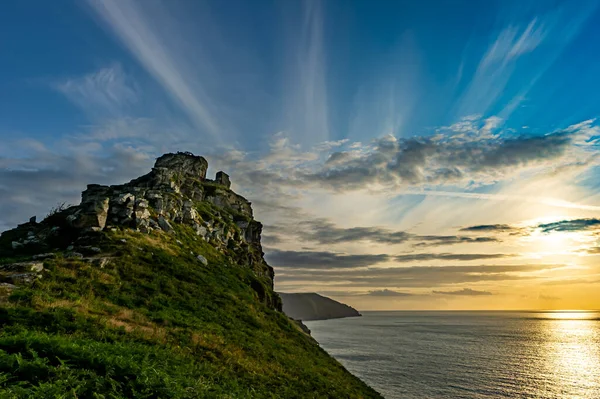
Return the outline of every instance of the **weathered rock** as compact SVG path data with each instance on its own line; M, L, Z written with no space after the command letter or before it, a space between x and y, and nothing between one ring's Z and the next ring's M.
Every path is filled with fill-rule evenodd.
M204 238L206 238L208 231L206 227L198 225L196 225L196 234L201 237Z
M16 250L23 247L24 245L22 243L15 241L14 240L11 244L12 249L15 250Z
M198 256L196 257L200 262L201 263L206 266L207 264L208 266L208 262L207 260L204 256L200 255L196 255Z
M252 217L252 210L250 202L243 197L230 190L223 188L216 188L206 195L206 199L214 205L220 208L227 209L232 209L242 214Z
M36 279L41 277L41 275L34 273L23 273L19 274L14 274L7 277L8 281L12 284L19 286L24 285L31 285Z
M100 230L105 227L108 216L110 198L108 192L108 187L95 184L90 184L82 194L82 202L80 206L80 211L71 222L72 225L77 228L84 228Z
M10 272L14 273L15 272L19 273L26 272L33 272L38 273L43 271L44 267L42 262L18 262L15 263L0 265L0 272Z
M230 176L225 173L226 172L220 171L216 174L215 182L224 186L229 189L231 185L231 182L229 177Z
M173 229L171 225L168 221L168 220L163 217L164 216L159 216L158 219L158 224L161 229L166 232L171 232Z
M190 153L178 153L176 154L165 154L158 158L155 164L155 169L163 168L168 171L175 171L184 174L183 178L188 177L203 180L206 178L206 173L208 166L208 162L203 157L194 155Z

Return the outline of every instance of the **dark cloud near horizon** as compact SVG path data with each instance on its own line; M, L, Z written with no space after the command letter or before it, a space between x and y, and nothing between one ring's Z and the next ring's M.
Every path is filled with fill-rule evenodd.
M272 266L276 267L300 269L323 268L344 269L370 266L387 261L390 257L386 254L372 254L351 255L322 251L293 251L271 250L266 253L265 258Z
M410 297L415 296L415 294L396 291L388 289L383 289L381 290L376 290L370 291L366 294L367 296L382 297Z
M537 228L541 229L541 231L545 233L556 232L572 232L588 230L600 228L600 219L592 218L585 219L580 219L564 220L556 222L542 224L538 224Z
M541 300L550 301L556 301L561 299L561 297L549 295L541 295L543 294L539 295L539 299Z
M478 225L461 228L460 231L480 233L480 232L493 233L510 233L511 235L520 234L528 234L536 229L541 231L542 233L563 232L574 232L600 229L600 219L596 218L584 218L580 219L561 220L556 222L538 224L530 227L518 227L505 224Z
M473 232L510 232L514 230L514 227L507 224L492 224L490 225L478 225L461 228L460 231Z
M398 255L384 254L342 254L334 252L305 250L301 251L266 249L266 253L265 257L272 266L293 269L348 269L372 266L385 262L400 262L398 263L431 261L435 260L446 261L467 261L493 259L497 259L516 256L512 254L464 254L442 253L422 253Z
M405 288L413 288L438 287L446 285L496 281L512 281L536 279L540 277L523 273L532 273L559 268L565 266L554 264L537 264L535 265L491 265L469 266L418 266L387 268L371 267L364 269L276 269L276 279L278 283L309 282L319 283L326 282L331 288L336 285L340 285L356 287Z
M497 259L517 256L513 254L468 254L438 253L419 253L415 254L397 255L393 257L393 260L397 262L425 261L436 260L442 260L446 261L450 260L463 261L482 260L487 259Z
M486 291L480 291L467 288L464 288L460 290L450 291L439 291L433 290L432 293L435 294L442 295L465 296L487 296L494 295L490 292Z
M472 237L452 235L450 236L431 236L414 236L414 240L418 240L422 241L414 245L418 247L451 245L462 244L483 243L496 242L500 242L500 240L496 238L492 237Z

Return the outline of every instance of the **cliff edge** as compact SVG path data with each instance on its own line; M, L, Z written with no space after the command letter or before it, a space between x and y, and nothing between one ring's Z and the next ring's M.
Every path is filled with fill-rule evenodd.
M189 153L177 153L160 156L151 172L126 184L110 186L88 185L78 206L60 207L39 222L36 218L0 235L0 392L2 397L155 398L299 398L314 397L380 398L377 393L348 372L316 344L312 338L282 312L281 298L273 291L273 270L264 260L260 239L263 226L254 218L250 202L232 191L228 175L220 171L213 180L206 177L207 160Z

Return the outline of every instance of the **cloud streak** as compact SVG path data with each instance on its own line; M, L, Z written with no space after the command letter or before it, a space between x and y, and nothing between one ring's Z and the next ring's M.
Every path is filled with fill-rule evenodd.
M173 53L173 41L165 38L167 30L176 31L168 20L163 17L169 15L167 11L161 8L153 15L162 17L159 23L148 17L145 13L158 4L145 2L142 8L139 3L129 0L88 0L88 4L120 41L137 59L140 63L162 86L198 126L215 137L219 134L219 124L209 103L206 91L202 84L184 74L180 66L186 63Z
M393 230L377 226L344 228L339 227L327 219L314 219L301 221L293 226L279 225L267 226L266 231L279 232L289 235L295 235L304 241L317 243L323 245L350 243L363 241L382 244L397 245L410 242L417 247L438 246L477 243L498 242L496 237L474 237L455 235L438 236L434 235L420 235L398 230Z
M490 292L486 291L480 291L467 288L462 288L464 289L452 291L435 291L437 290L431 291L435 294L441 295L464 296L487 296L494 295Z
M53 87L68 98L69 100L89 114L95 116L102 115L117 116L124 115L129 107L137 102L139 94L135 84L130 77L125 74L119 62L83 76L70 78L54 84Z
M398 267L373 267L353 269L320 269L316 268L308 269L278 269L276 275L277 283L283 286L295 286L299 284L325 285L357 288L362 287L373 287L394 289L403 288L435 288L457 284L464 284L484 282L495 283L499 282L545 280L544 274L564 267L564 265L554 264L529 264L527 265L492 265L470 266L420 266Z

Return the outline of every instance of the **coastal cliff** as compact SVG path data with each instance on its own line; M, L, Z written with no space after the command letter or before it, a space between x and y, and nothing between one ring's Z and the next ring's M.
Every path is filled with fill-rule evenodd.
M316 293L279 293L283 303L283 310L285 314L294 319L303 321L332 319L350 317L357 317L362 315L357 310L345 304L336 301L330 298L322 296Z
M126 184L110 186L88 185L79 205L57 208L39 223L36 218L0 235L0 392L5 397L223 398L305 398L310 397L349 398L380 398L378 394L336 362L298 325L283 314L281 299L273 290L274 271L264 260L260 239L263 225L254 219L250 202L232 191L228 175L220 171L214 180L206 178L207 160L189 153L161 155L151 172Z

